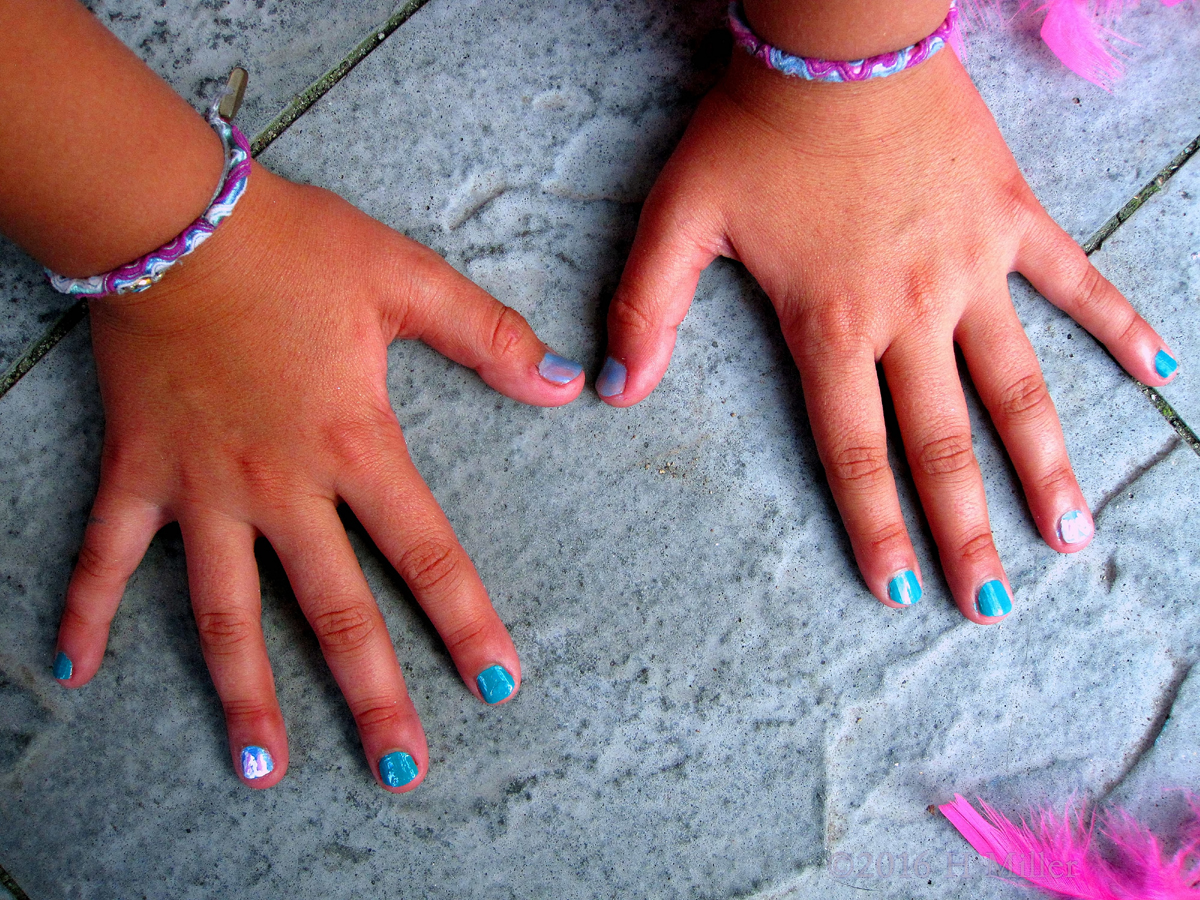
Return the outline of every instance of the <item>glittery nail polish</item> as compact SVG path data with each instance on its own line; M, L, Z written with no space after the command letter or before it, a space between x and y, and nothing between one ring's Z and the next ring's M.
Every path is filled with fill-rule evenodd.
M1010 613L1012 608L1012 603L1004 583L996 578L987 582L980 587L977 595L976 608L981 615L994 618L1004 616Z
M249 780L254 780L268 775L274 768L274 763L269 751L262 747L252 745L244 748L241 753L241 764L244 777Z
M547 351L538 366L538 372L544 379L558 385L568 384L582 373L582 366L573 361Z
M493 665L481 672L476 679L477 685L484 700L489 704L499 703L511 695L515 687L515 681L509 672L503 667L499 665Z
M618 395L624 391L626 382L627 371L625 366L611 357L607 357L605 362L596 380L595 386L599 395L606 398Z
M1087 516L1081 510L1069 510L1060 517L1058 525L1058 534L1065 544L1078 544L1086 541L1093 534L1093 527Z
M920 584L912 570L904 570L892 578L888 584L887 591L888 597L892 602L904 605L913 605L921 599L923 592Z
M401 787L410 783L418 776L419 772L417 765L411 755L402 751L394 751L382 757L379 761L379 770L382 782L390 787Z
M1156 355L1154 361L1155 369L1158 375L1163 378L1168 378L1174 373L1178 366L1176 360L1164 350L1159 350Z
M73 673L73 664L69 657L62 651L58 651L55 658L53 666L53 677L58 680L62 681L69 680Z

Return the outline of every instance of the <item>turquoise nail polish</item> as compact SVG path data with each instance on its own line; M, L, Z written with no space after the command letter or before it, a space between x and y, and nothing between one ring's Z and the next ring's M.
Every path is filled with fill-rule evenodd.
M549 352L547 352L538 366L538 372L546 380L559 385L567 384L572 381L582 373L582 366L573 361Z
M477 685L484 700L489 704L499 703L511 695L515 687L515 681L509 672L503 667L499 665L493 665L479 674L476 679Z
M1003 583L999 580L994 579L983 584L979 589L976 602L976 609L982 615L988 617L1001 617L1010 613L1012 608L1011 600Z
M53 666L53 677L58 680L63 681L71 679L73 671L73 664L69 657L63 652L59 651L55 658Z
M1168 378L1174 373L1178 366L1176 360L1164 350L1159 350L1156 355L1154 361L1156 373L1163 378Z
M274 763L271 755L267 749L252 745L246 747L242 750L240 760L244 777L249 780L257 779L267 775L274 770Z
M389 787L401 787L410 783L418 776L419 770L412 756L402 751L394 751L380 758L379 765L379 770L382 781Z
M611 357L607 357L605 362L596 380L596 390L599 395L606 398L618 395L624 391L626 382L627 371L625 366Z
M1062 515L1059 521L1058 528L1059 535L1063 542L1071 545L1085 542L1091 535L1093 530L1090 521L1080 510L1070 510Z
M905 570L891 579L887 589L888 598L893 602L904 605L913 605L921 599L923 592L914 572L910 570Z

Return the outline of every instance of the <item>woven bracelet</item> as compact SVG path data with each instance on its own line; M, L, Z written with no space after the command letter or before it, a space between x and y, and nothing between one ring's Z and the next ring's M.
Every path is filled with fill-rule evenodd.
M947 43L954 29L958 13L956 0L952 0L945 20L932 34L909 47L864 59L848 61L830 60L794 56L767 43L757 36L746 21L740 0L732 0L729 9L729 27L736 44L769 68L790 76L807 80L839 83L860 81L891 75L915 66L937 53Z
M206 211L170 242L134 261L108 272L84 278L71 278L57 274L47 269L46 273L53 288L65 294L98 298L115 294L125 294L144 291L158 281L171 266L200 246L231 213L245 191L251 167L249 144L241 131L221 114L229 105L225 98L219 98L208 111L207 120L220 137L224 146L225 160L222 179Z

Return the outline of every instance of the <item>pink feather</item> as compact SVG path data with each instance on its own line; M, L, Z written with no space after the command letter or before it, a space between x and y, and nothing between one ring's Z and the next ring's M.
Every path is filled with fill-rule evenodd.
M981 815L959 794L953 802L938 808L978 853L1002 868L1053 895L1084 900L1200 900L1200 810L1191 799L1192 818L1184 828L1178 851L1167 860L1157 838L1125 811L1096 815L1067 809L1061 817L1048 810L1039 811L1032 826L1023 819L1017 826L980 799ZM1098 845L1097 829L1104 839L1104 853Z

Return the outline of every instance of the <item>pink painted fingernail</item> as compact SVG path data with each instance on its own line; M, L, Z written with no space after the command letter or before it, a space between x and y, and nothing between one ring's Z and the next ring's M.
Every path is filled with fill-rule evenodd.
M1060 537L1064 543L1072 545L1082 543L1088 540L1093 535L1093 526L1089 518L1083 511L1073 509L1063 514L1059 520L1058 531Z

